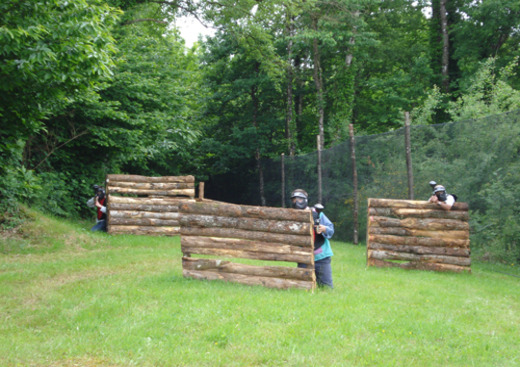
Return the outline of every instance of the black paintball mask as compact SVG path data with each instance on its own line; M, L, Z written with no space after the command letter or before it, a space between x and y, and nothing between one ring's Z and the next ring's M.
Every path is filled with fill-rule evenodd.
M105 192L104 188L98 185L93 185L94 195L98 197L98 200L102 200L105 196Z
M298 190L294 190L291 196L292 203L292 207L295 209L306 209L308 206L308 200L307 193L300 189L296 189Z
M434 189L433 193L436 195L439 200L443 202L447 200L447 194L445 189L444 186L440 185L437 185Z

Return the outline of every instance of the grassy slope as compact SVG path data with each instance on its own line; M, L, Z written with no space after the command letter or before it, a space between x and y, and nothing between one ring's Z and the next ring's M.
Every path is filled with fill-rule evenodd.
M335 255L333 259L334 290L311 293L299 290L284 291L219 282L209 282L183 279L179 238L158 238L139 236L111 236L89 233L88 224L66 223L33 213L35 221L25 226L21 234L0 239L0 366L297 366L516 366L520 365L520 278L491 271L496 270L520 276L519 267L473 264L473 274L453 274L389 269L365 268L365 248L334 242Z

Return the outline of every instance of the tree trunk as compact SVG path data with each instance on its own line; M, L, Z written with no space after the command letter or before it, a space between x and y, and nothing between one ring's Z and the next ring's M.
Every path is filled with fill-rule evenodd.
M440 15L441 23L442 45L442 88L444 93L448 93L450 81L449 76L449 38L448 21L448 17L446 5L449 0L440 0Z
M323 83L321 67L320 54L318 43L318 38L315 36L313 40L313 50L314 72L314 78L317 94L317 99L319 118L319 126L320 145L323 150L324 144L324 98ZM312 21L312 25L314 32L318 32L318 20L316 16L314 16Z
M354 128L353 124L350 124L349 127L350 140L351 150L352 172L353 178L353 223L354 227L353 238L353 243L358 246L358 237L359 239L358 232L359 228L358 217L358 181L356 164L355 145Z
M292 55L293 42L292 37L294 28L292 16L289 14L287 14L287 20L288 24L286 29L288 37L287 54L288 54L287 69L287 90L286 113L286 129L285 136L287 140L288 146L288 151L290 156L295 156L295 145L294 134L295 136L293 117L294 113L293 108L294 104L293 97L293 82L294 74L293 76Z
M408 186L408 200L414 200L413 175L412 163L411 150L410 127L410 116L409 112L405 112L405 141L406 163L407 168Z
M261 164L261 159L259 143L257 138L257 145L255 153L256 166L258 174L259 182L259 192L262 206L266 206L264 178L262 165ZM255 128L256 134L258 134L258 116L259 104L257 94L257 86L252 86L250 94L253 106L253 110L252 123ZM257 73L259 67L257 63L256 68Z

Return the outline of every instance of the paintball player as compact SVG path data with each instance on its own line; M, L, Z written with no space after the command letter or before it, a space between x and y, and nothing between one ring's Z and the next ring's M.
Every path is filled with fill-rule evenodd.
M105 190L101 187L97 185L93 185L95 196L88 200L87 205L92 208L97 207L97 214L96 223L91 229L91 231L107 231L106 216L106 197Z
M334 225L323 212L323 205L318 204L311 209L314 221L314 254L316 279L319 286L326 286L333 288L332 272L331 265L331 258L333 255L329 240L334 235ZM292 208L302 210L309 209L308 204L308 195L306 191L301 189L296 189L291 193ZM306 268L307 264L297 264L301 268Z
M454 195L447 194L445 187L441 185L438 185L435 181L431 181L429 186L432 186L433 190L432 194L428 201L428 202L438 204L443 210L450 210L455 202L457 197Z

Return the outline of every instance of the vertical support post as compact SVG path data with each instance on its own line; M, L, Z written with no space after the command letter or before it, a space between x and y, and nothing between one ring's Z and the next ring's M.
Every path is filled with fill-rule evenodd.
M358 204L358 181L356 163L355 147L354 128L353 124L349 124L350 145L351 149L352 170L353 184L353 222L354 226L353 237L353 241L356 246L359 242L359 228L358 213L359 209Z
M410 126L410 117L409 112L405 112L405 138L406 160L407 169L408 185L408 200L414 200L414 190L412 162L411 151Z
M284 208L286 207L285 202L285 155L283 152L281 155L281 195L282 207Z
M321 152L320 135L317 135L317 146L318 160L317 164L318 182L318 201L319 203L323 203L322 196L322 171L321 156Z
M204 187L205 183L203 182L199 182L199 199L202 200L204 199Z

